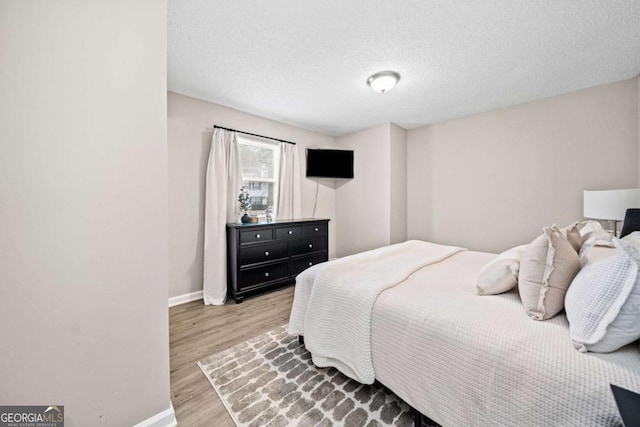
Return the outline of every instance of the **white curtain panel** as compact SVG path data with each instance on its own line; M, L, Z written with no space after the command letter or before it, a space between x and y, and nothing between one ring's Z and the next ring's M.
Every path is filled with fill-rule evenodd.
M276 214L278 219L292 219L301 218L301 193L300 188L301 184L299 155L296 145L287 143L280 143L280 165L279 176L278 199Z
M204 303L208 305L221 305L225 303L227 288L227 260L226 237L226 223L238 221L237 200L242 184L239 151L236 133L216 128L213 135L207 170L205 196L204 264L203 285L203 295Z

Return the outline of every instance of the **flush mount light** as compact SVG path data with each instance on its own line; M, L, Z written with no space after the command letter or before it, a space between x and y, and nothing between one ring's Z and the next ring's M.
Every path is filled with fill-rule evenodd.
M379 93L383 93L387 92L393 88L400 79L400 75L396 72L392 71L383 71L374 74L367 79L367 84L375 91Z

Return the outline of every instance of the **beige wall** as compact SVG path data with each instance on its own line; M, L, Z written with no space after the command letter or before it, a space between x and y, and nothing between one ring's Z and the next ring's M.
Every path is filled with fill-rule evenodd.
M270 120L229 108L170 92L168 98L169 181L169 282L170 296L177 296L202 290L204 214L204 194L206 171L214 124L280 139L296 142L301 159L302 209L303 217L312 217L316 192L316 181L305 177L306 165L305 148L335 148L334 138ZM319 184L316 218L330 218L329 257L335 256L336 235L335 208L335 188Z
M394 124L389 123L337 138L338 148L354 150L354 179L345 182L336 189L336 210L338 239L337 244L337 254L341 257L391 244L406 241L407 235L407 131Z
M391 166L390 171L390 243L397 243L407 241L407 131L394 124L390 124L390 162Z
M344 256L390 244L390 132L389 123L337 138L338 148L354 150L354 179L347 181L336 189L336 197L337 234L338 238L336 251L339 258Z
M541 227L554 223L565 225L582 217L582 190L634 187L638 181L638 81L632 79L501 110L423 127L408 132L408 237L464 246L474 250L499 251L529 241L539 234Z
M167 300L167 161L166 128L166 4L163 0L67 1L1 1L0 6L0 209L0 337L2 348L0 359L0 401L3 405L64 404L67 426L130 426L170 408Z

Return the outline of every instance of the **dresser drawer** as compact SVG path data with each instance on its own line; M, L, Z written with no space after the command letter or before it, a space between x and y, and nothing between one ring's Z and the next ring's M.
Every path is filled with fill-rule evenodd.
M314 265L327 261L328 257L326 253L319 255L315 255L297 259L292 261L290 271L291 276L296 276L306 269Z
M239 278L239 285L240 289L251 287L263 283L288 278L289 276L289 264L288 260L283 262L260 267L252 268L240 271Z
M249 230L244 231L240 231L240 244L252 243L256 242L267 241L273 240L274 236L274 232L273 228Z
M239 256L240 265L242 266L280 259L288 257L288 242L275 242L275 243L246 247L240 247Z
M291 241L291 249L292 255L301 255L314 252L326 250L326 237L318 237L316 238L305 238Z
M325 223L316 223L318 224L305 225L304 228L304 235L307 236L326 234L327 234L327 224Z
M287 227L276 228L276 239L281 240L295 238L302 236L302 226L293 226Z

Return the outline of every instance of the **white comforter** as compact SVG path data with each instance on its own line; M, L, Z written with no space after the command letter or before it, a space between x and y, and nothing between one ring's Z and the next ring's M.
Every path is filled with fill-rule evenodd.
M640 352L637 342L610 354L581 353L574 349L570 339L567 318L563 313L545 321L534 321L525 314L517 290L494 296L476 296L475 279L483 266L496 255L467 251L417 272L403 283L381 294L375 305L372 318L372 352L377 379L410 404L443 426L613 426L622 425L609 386L610 382L640 393Z
M375 301L381 292L404 281L412 274L425 266L439 262L465 249L419 241L408 241L318 265L305 271L297 277L295 295L288 330L291 335L304 335L306 348L311 352L314 364L321 367L333 366L348 376L364 384L371 384L376 380L371 355L371 317Z
M475 279L481 268L496 255L464 251L415 272L407 280L380 293L375 301L371 318L371 357L376 378L412 406L443 426L620 426L620 420L609 386L610 382L640 393L640 352L637 342L610 354L580 353L571 344L566 316L561 314L547 321L535 321L526 316L516 290L497 296L476 296ZM304 329L292 333L302 334ZM348 300L342 306L349 306Z

